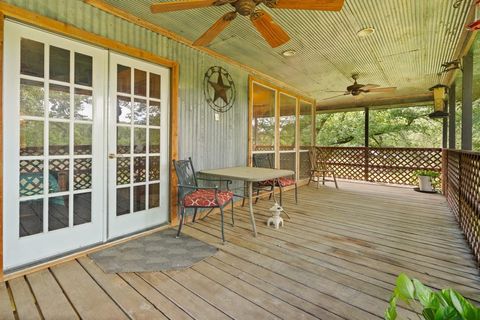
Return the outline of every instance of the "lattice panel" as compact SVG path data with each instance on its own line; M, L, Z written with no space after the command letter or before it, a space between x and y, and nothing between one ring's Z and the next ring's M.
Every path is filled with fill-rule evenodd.
M464 233L467 240L476 258L478 263L480 263L480 153L449 150L447 154L447 174L446 189L447 201Z
M116 170L117 178L117 185L121 185L130 183L130 157L120 157L118 158L117 159L117 166Z
M43 194L44 183L44 179L43 174L44 164L43 160L20 160L20 173L19 186L20 196L31 196L36 195Z
M135 157L134 160L134 182L145 182L146 180L146 157Z
M300 152L299 161L300 161L299 166L299 175L300 179L305 179L310 177L311 164L310 161L310 152Z
M79 190L90 189L92 186L92 158L86 158L84 159L74 159L74 189Z
M333 169L339 178L355 180L363 180L373 182L379 182L392 184L417 185L417 179L414 172L421 169L426 170L441 171L442 158L441 149L411 148L375 148L353 147L317 147L317 161L320 166L324 166L329 169Z
M317 166L320 168L333 169L338 178L356 180L365 180L365 148L345 147L317 147L317 151L316 155L317 159Z
M280 153L280 168L282 169L296 171L296 153L294 152L289 152L287 153Z
M460 165L460 153L455 151L450 151L449 149L447 157L447 171L446 192L447 200L451 209L455 216L459 219L459 185L460 171L459 173Z
M415 171L420 170L430 170L440 172L442 164L442 158L441 149L407 148L369 148L368 153L368 181L387 183L391 184L414 185L418 184Z

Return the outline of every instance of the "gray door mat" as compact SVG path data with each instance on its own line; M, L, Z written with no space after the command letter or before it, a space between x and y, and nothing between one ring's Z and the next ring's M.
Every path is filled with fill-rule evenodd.
M215 247L184 234L175 239L176 230L172 229L168 229L124 243L89 255L92 260L106 273L135 272L152 272L188 268L194 264L214 255L219 250Z

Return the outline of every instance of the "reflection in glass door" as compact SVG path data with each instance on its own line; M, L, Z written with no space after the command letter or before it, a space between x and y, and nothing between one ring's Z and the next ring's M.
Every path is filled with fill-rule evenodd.
M5 73L4 118L9 120L4 122L5 131L4 140L5 151L4 192L5 206L4 229L5 233L4 250L4 263L6 269L19 266L103 241L102 196L102 171L101 164L102 138L93 140L92 136L101 137L105 72L101 67L105 63L107 52L34 29L6 21L5 27Z
M111 53L110 66L110 93L111 101L110 105L109 144L109 224L108 237L113 238L151 227L168 221L168 110L169 88L169 70L134 59Z
M297 172L296 165L296 120L297 98L281 93L279 94L279 106L280 110L279 115L279 119L280 159L280 168Z

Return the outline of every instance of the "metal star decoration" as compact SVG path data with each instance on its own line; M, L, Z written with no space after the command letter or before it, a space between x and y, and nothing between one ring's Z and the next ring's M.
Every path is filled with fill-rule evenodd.
M208 81L211 86L213 87L214 91L214 96L213 100L214 104L220 97L225 103L225 104L229 104L228 103L227 91L230 90L231 86L225 85L223 79L222 75L219 71L217 82Z
M205 99L207 103L215 112L222 113L229 111L235 103L236 97L236 89L234 81L226 69L219 66L212 66L205 72L203 87Z

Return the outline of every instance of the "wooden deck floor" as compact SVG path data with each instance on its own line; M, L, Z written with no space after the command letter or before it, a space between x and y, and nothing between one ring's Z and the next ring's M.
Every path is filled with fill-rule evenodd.
M227 245L220 245L218 216L209 217L205 220L185 227L185 233L217 246L221 250L214 256L184 271L145 273L105 274L87 257L82 258L0 284L0 319L209 319L382 319L396 276L403 271L434 288L453 287L478 304L480 300L480 275L464 239L442 196L416 193L409 189L349 183L341 183L339 191L329 187L304 187L300 189L298 206L293 203L293 192L286 193L284 206L293 219L285 221L285 227L277 231L265 226L270 201L259 201L256 207L258 238L253 238L246 209L236 208L236 227L227 226ZM401 314L407 319L419 319L410 310L402 309Z

